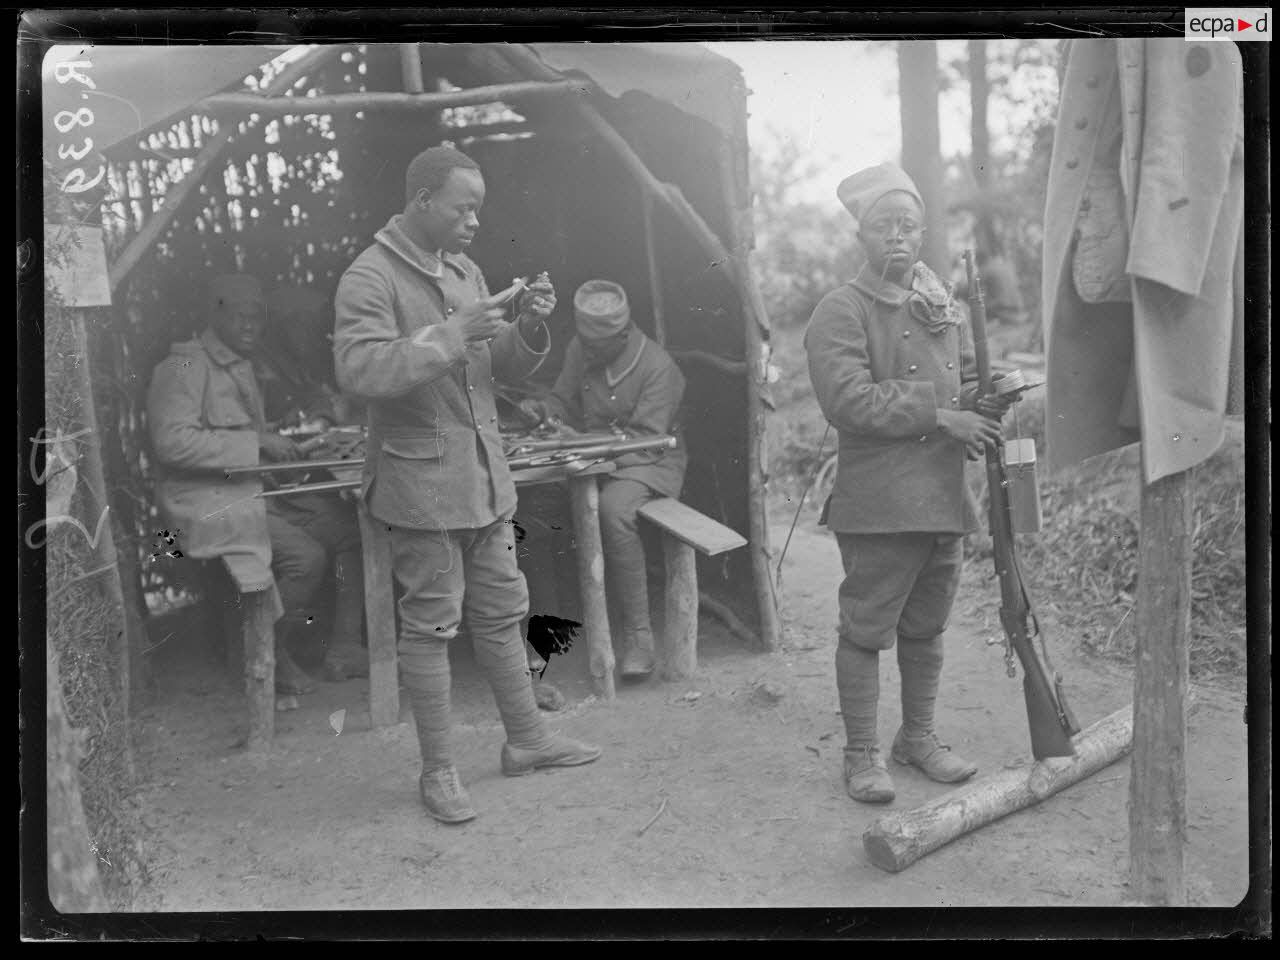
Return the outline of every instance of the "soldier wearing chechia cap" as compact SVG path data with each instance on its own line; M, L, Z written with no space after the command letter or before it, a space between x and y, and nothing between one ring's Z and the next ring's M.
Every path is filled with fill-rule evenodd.
M837 538L846 577L840 586L836 678L846 735L843 772L850 797L863 802L891 802L895 792L878 744L879 652L896 646L901 678L902 724L890 751L897 763L914 765L935 781L954 782L970 778L977 768L940 741L934 730L934 713L943 659L942 639L959 582L965 533L974 528L976 513L965 480L966 454L1000 437L999 421L1008 404L979 396L973 348L950 292L918 257L924 236L924 207L917 187L902 169L887 163L854 173L839 185L838 198L858 222L858 236L866 261L855 277L827 295L815 309L805 335L810 375L819 406L839 435L838 476L822 517Z
M590 280L580 286L573 297L577 336L569 343L559 377L546 401L524 402L539 417L559 419L575 429L593 432L619 430L634 438L680 434L680 409L686 380L668 353L634 324L624 288L609 280ZM608 593L621 613L624 649L620 667L622 678L637 680L651 675L655 662L655 643L650 620L644 548L638 530L638 510L651 498L680 496L688 459L680 437L676 448L627 453L615 459L616 471L600 479L600 516Z

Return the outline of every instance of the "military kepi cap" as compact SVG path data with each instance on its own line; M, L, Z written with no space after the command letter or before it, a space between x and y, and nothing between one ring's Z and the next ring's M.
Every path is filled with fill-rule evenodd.
M606 280L589 280L578 288L574 296L574 314L577 331L584 339L601 339L619 333L627 328L630 320L629 307L625 291L620 285Z
M837 194L840 201L860 223L877 201L891 192L904 191L914 196L923 211L924 205L920 193L910 176L898 166L890 163L883 163L854 173L839 184Z
M256 277L248 274L227 274L215 278L209 285L209 295L217 304L230 303L247 303L260 304L264 302L262 285Z

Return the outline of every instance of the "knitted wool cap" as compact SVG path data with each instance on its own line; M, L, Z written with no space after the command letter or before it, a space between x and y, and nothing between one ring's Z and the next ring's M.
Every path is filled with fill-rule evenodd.
M859 223L880 198L891 192L903 191L913 195L923 210L925 205L913 180L899 167L889 162L858 171L842 181L836 190L840 201Z
M574 296L574 312L577 331L585 339L599 339L611 336L625 330L630 320L629 307L625 291L620 285L606 280L590 280L580 286Z

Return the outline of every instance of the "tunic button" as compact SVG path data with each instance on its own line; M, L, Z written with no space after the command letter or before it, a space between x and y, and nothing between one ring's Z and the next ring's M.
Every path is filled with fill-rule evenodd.
M918 365L913 364L908 367L908 373L915 373L918 369Z
M1087 128L1088 122L1087 118L1079 118L1075 123L1076 129L1083 130Z
M927 442L928 438L928 436L923 434L920 438L920 442Z
M946 369L953 369L954 366L953 362L948 361L945 366L946 366Z
M954 405L958 405L959 401L958 397L952 397L950 402Z
M910 338L911 334L911 330L906 330L902 333L903 338Z
M609 398L611 401L615 401L616 399L616 395L610 395L610 398Z
M450 315L454 312L454 308L452 307L447 307L445 313L446 311L446 315Z
M1066 161L1065 165L1067 169L1075 169L1078 165L1078 160L1074 159Z
M589 384L583 386L584 391L588 391L590 390L590 386Z
M468 385L468 389L471 391L474 391L474 385Z

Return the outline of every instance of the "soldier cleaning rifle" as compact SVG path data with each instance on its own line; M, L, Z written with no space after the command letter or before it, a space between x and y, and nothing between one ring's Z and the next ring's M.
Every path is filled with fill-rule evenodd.
M639 535L637 512L652 497L680 497L687 457L682 445L669 439L679 433L679 412L686 382L670 356L634 324L624 288L607 280L585 282L573 296L577 337L568 345L563 368L549 397L544 401L525 401L526 410L537 420L566 423L575 430L620 433L633 442L598 446L578 450L579 460L607 454L617 469L600 483L600 518L609 601L620 610L624 650L621 662L622 678L637 680L650 676L655 664L655 644L650 620L644 548ZM538 597L551 603L555 584L544 556L527 556L525 570L531 586L531 610L538 612ZM545 512L550 505L521 512ZM538 549L532 537L527 547Z

